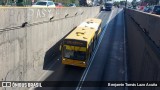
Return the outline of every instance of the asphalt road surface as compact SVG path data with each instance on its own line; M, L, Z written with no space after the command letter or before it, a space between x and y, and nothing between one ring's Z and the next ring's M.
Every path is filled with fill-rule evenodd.
M125 62L126 58L125 52L126 54L125 45L125 39L124 35L125 33L124 18L123 11L119 10L121 9L116 9L116 10L113 15L117 15L111 19L109 24L104 34L104 36L98 49L88 72L86 76L85 77L85 82L87 81L125 81L127 77L127 73L126 60ZM77 90L124 90L127 88L123 87L103 87L106 85L107 86L108 83L107 82L103 82L101 83L101 87L87 87L77 88ZM84 84L80 86L87 86ZM98 84L100 83L98 82L96 83Z
M84 83L78 82L81 80L85 82L88 81L124 81L126 77L126 73L125 56L125 45L124 32L125 28L124 23L123 10L121 9L116 8L111 11L103 11L99 14L98 18L102 19L103 20L102 24L102 28L101 39L99 39L99 44L97 44L97 50L94 51L93 57L91 61L91 63L89 67L85 69L86 68L82 68L71 66L66 66L62 64L61 65L60 54L54 61L54 63L51 63L51 66L46 73L42 75L39 80L50 81L75 81L75 87L50 87L36 88L33 90L114 90L115 88L101 87L83 87L84 85ZM56 86L57 85L63 85L67 83L65 82L57 82ZM116 88L116 89L120 90L124 90L124 88ZM31 90L34 88L30 89Z

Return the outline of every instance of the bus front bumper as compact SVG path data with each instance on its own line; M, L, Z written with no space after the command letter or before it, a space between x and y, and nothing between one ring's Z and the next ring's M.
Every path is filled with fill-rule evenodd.
M86 67L86 62L84 61L76 60L64 59L63 57L62 62L62 64L75 66L82 67Z

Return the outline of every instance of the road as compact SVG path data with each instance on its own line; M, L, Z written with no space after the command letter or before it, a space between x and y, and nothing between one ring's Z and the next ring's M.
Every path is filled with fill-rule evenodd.
M71 66L66 66L62 64L61 65L60 55L56 57L57 58L52 61L54 61L51 66L46 73L42 75L42 77L38 80L50 81L76 81L76 85L74 86L78 86L80 87L84 85L79 83L79 81L83 79L85 80L83 81L124 81L126 76L125 53L125 48L124 42L125 44L124 33L125 28L124 24L123 13L122 9L119 9L115 8L112 12L108 11L103 11L99 14L98 18L102 19L103 20L102 25L102 29L101 40L98 41L100 41L98 47L96 52L95 50L95 55L93 56L93 60L90 66L91 67L85 68L87 69ZM99 90L113 90L116 88L98 87L85 87L80 88L74 87L49 87L43 88L45 87L41 88L35 88L34 90L80 90L94 90L92 89ZM57 84L61 84L63 85L65 83L59 83L57 82ZM119 90L124 90L124 88L119 88ZM108 23L109 21L109 24L105 24Z
M93 60L93 62L85 78L85 81L125 81L127 77L127 72L126 61L125 51L126 53L125 46L125 38L124 36L125 32L124 20L123 11L117 10L116 11L112 13L114 13L112 18L104 34L104 36L101 43ZM125 90L125 88L123 87L91 87L82 87L81 90ZM106 84L108 83L103 82L102 85ZM79 90L79 89L80 88L76 89ZM117 16L114 16L115 15Z

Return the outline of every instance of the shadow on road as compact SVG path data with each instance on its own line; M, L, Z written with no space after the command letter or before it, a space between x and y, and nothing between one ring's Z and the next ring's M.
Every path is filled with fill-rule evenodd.
M44 59L43 70L52 70L52 68L50 68L57 60L58 59L62 60L61 59L60 57L61 53L59 49L60 45L63 40L72 30L60 40L48 50L46 51ZM76 27L73 29L74 30Z
M50 67L50 63L54 63L56 60L56 56L60 55L60 52L59 47L63 39L62 39L59 41L46 52L44 59L43 70L47 70L51 68L48 67Z

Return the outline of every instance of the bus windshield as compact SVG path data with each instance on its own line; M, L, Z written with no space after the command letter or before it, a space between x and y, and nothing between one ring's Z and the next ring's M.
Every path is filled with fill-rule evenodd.
M64 57L69 59L78 60L85 60L86 58L86 52L81 51L77 51L69 50L64 48Z

